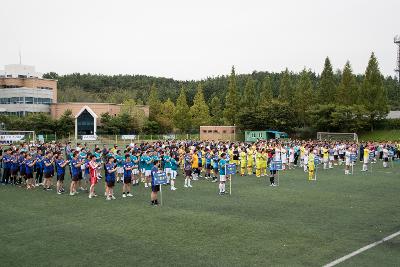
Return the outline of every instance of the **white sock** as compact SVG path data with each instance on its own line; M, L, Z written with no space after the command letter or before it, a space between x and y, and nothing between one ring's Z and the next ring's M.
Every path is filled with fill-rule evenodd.
M191 184L191 180L189 179L188 179L188 186L192 185Z
M170 181L171 185L171 187L174 187L175 182L172 178Z
M225 192L225 183L222 184L223 192Z
M188 178L185 178L185 185L189 184L188 183Z
M219 187L220 193L224 192L223 191L223 186L220 182Z

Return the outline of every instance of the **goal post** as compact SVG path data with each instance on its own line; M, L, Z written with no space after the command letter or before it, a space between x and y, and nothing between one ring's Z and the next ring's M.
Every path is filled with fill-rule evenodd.
M325 140L330 141L341 140L345 140L350 141L348 140L354 141L358 143L358 135L355 133L345 133L327 132L317 132L317 140L321 141Z
M0 144L11 144L25 142L31 142L36 143L36 136L35 131L28 131L8 130L0 130Z

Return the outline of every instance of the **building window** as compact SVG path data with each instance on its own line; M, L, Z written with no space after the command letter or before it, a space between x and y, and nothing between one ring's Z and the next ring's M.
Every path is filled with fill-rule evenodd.
M203 130L203 133L207 133L207 130Z
M25 97L25 104L33 104L33 97Z
M223 132L225 135L227 131L225 130L223 130Z
M208 130L208 133L212 133L212 130Z
M234 134L235 132L235 130L231 130L231 133Z
M217 133L218 133L218 130L215 130L212 132Z
M254 132L252 132L251 135L252 138L255 138L256 136Z
M259 138L262 138L263 136L262 132L261 134L260 132L258 135Z

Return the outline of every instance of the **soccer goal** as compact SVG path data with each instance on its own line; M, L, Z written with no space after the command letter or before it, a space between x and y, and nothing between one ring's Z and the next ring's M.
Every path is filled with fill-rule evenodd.
M325 132L317 132L317 140L321 141L326 140L330 141L341 140L345 140L354 141L358 143L358 135L355 133L343 133Z
M20 131L16 130L14 131L4 130L0 130L0 144L10 144L24 142L31 142L35 143L36 141L36 136L35 131Z

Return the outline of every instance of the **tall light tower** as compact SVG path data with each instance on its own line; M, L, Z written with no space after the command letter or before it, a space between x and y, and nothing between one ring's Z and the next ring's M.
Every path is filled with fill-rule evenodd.
M397 72L399 84L400 82L400 35L397 35L394 39L394 43L398 46L397 59L396 67L395 72Z

